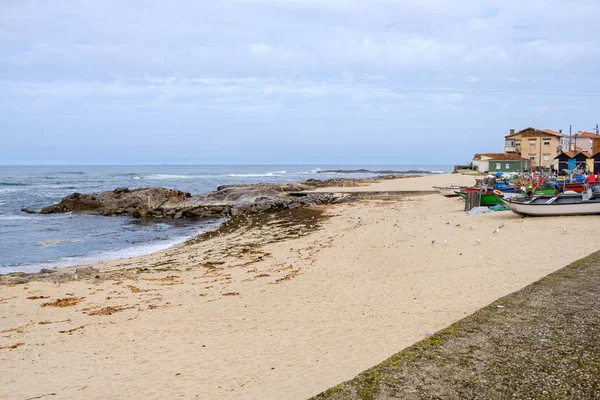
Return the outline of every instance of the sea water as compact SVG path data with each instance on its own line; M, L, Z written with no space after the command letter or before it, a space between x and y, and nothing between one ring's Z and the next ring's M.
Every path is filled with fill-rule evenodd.
M59 201L73 192L88 193L112 190L118 187L138 188L145 187L166 187L196 194L215 190L220 185L258 183L262 182L279 183L302 181L310 178L317 179L369 177L377 174L353 173L317 173L321 170L316 166L289 165L249 166L166 166L0 166L0 273L17 272L35 272L41 269L75 265L103 260L115 259L151 253L180 243L219 223L215 220L192 221L188 220L148 219L138 220L128 217L107 217L77 214L33 215L20 212L23 207L37 210ZM392 170L399 171L416 170L442 172L452 171L450 166L399 166L329 165L320 167L324 170Z

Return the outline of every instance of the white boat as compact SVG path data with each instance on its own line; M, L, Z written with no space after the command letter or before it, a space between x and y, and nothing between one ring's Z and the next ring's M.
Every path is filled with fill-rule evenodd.
M439 193L445 197L456 197L459 195L455 192L460 190L460 186L452 185L448 187L433 186L434 190L435 188Z
M501 199L502 202L518 215L527 216L543 216L576 215L593 215L600 214L600 196L594 196L590 190L589 192L554 196L534 196L531 200L523 202L519 202L509 199Z

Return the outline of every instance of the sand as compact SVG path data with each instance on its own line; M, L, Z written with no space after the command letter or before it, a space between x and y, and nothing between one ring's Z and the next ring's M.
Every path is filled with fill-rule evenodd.
M80 280L57 285L50 282L33 282L11 286L0 286L0 361L2 366L0 398L28 398L54 394L59 398L206 398L305 399L355 375L481 307L599 249L595 234L596 217L521 218L509 212L469 216L464 213L462 200L424 194L399 201L372 201L324 207L330 219L302 232L302 236L267 244L272 227L239 232L145 256L93 265L102 270L148 267L153 270L115 281ZM474 184L473 176L441 175L432 177L387 181L356 190L395 191L428 190L432 184ZM67 297L75 304L65 307L41 306ZM505 226L497 233L492 233L503 221Z

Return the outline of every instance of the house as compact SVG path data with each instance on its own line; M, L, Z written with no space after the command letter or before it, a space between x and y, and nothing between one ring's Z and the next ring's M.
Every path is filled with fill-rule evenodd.
M554 158L558 161L558 171L569 170L573 170L579 168L588 168L591 172L594 168L594 160L588 152L582 151L577 153L571 152L563 152Z
M581 148L581 151L585 151L591 154L595 154L596 152L600 151L600 135L590 132L583 131L573 135L572 146L576 149L577 147Z
M529 127L517 132L511 128L509 135L505 136L505 145L504 149L506 153L514 154L531 161L532 168L549 168L554 165L554 160L559 153L568 149L569 143L568 136L562 134L562 131L554 131L549 129L541 130L533 127Z
M559 161L558 162L558 166L557 168L559 172L563 171L564 170L572 170L576 168L576 164L575 155L573 152L562 152L557 156L554 158Z
M593 164L593 168L589 170L593 171L594 174L599 174L600 172L600 151L596 153L590 158L592 160Z
M473 168L481 172L521 172L529 170L530 166L530 161L515 154L505 153L479 153L474 155L472 162Z

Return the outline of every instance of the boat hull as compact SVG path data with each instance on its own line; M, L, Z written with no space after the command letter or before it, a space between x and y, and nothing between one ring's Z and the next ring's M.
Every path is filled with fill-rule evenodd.
M458 187L443 187L433 186L433 188L437 190L439 193L445 197L456 197L459 195L455 192L460 188Z
M600 201L573 203L575 204L538 204L518 203L506 200L498 199L504 204L512 210L516 214L524 216L558 216L581 215L600 215Z
M481 196L480 205L483 206L493 206L501 203L498 197L492 194L482 194ZM467 197L466 193L464 193L458 192L457 195L466 201L466 197Z

